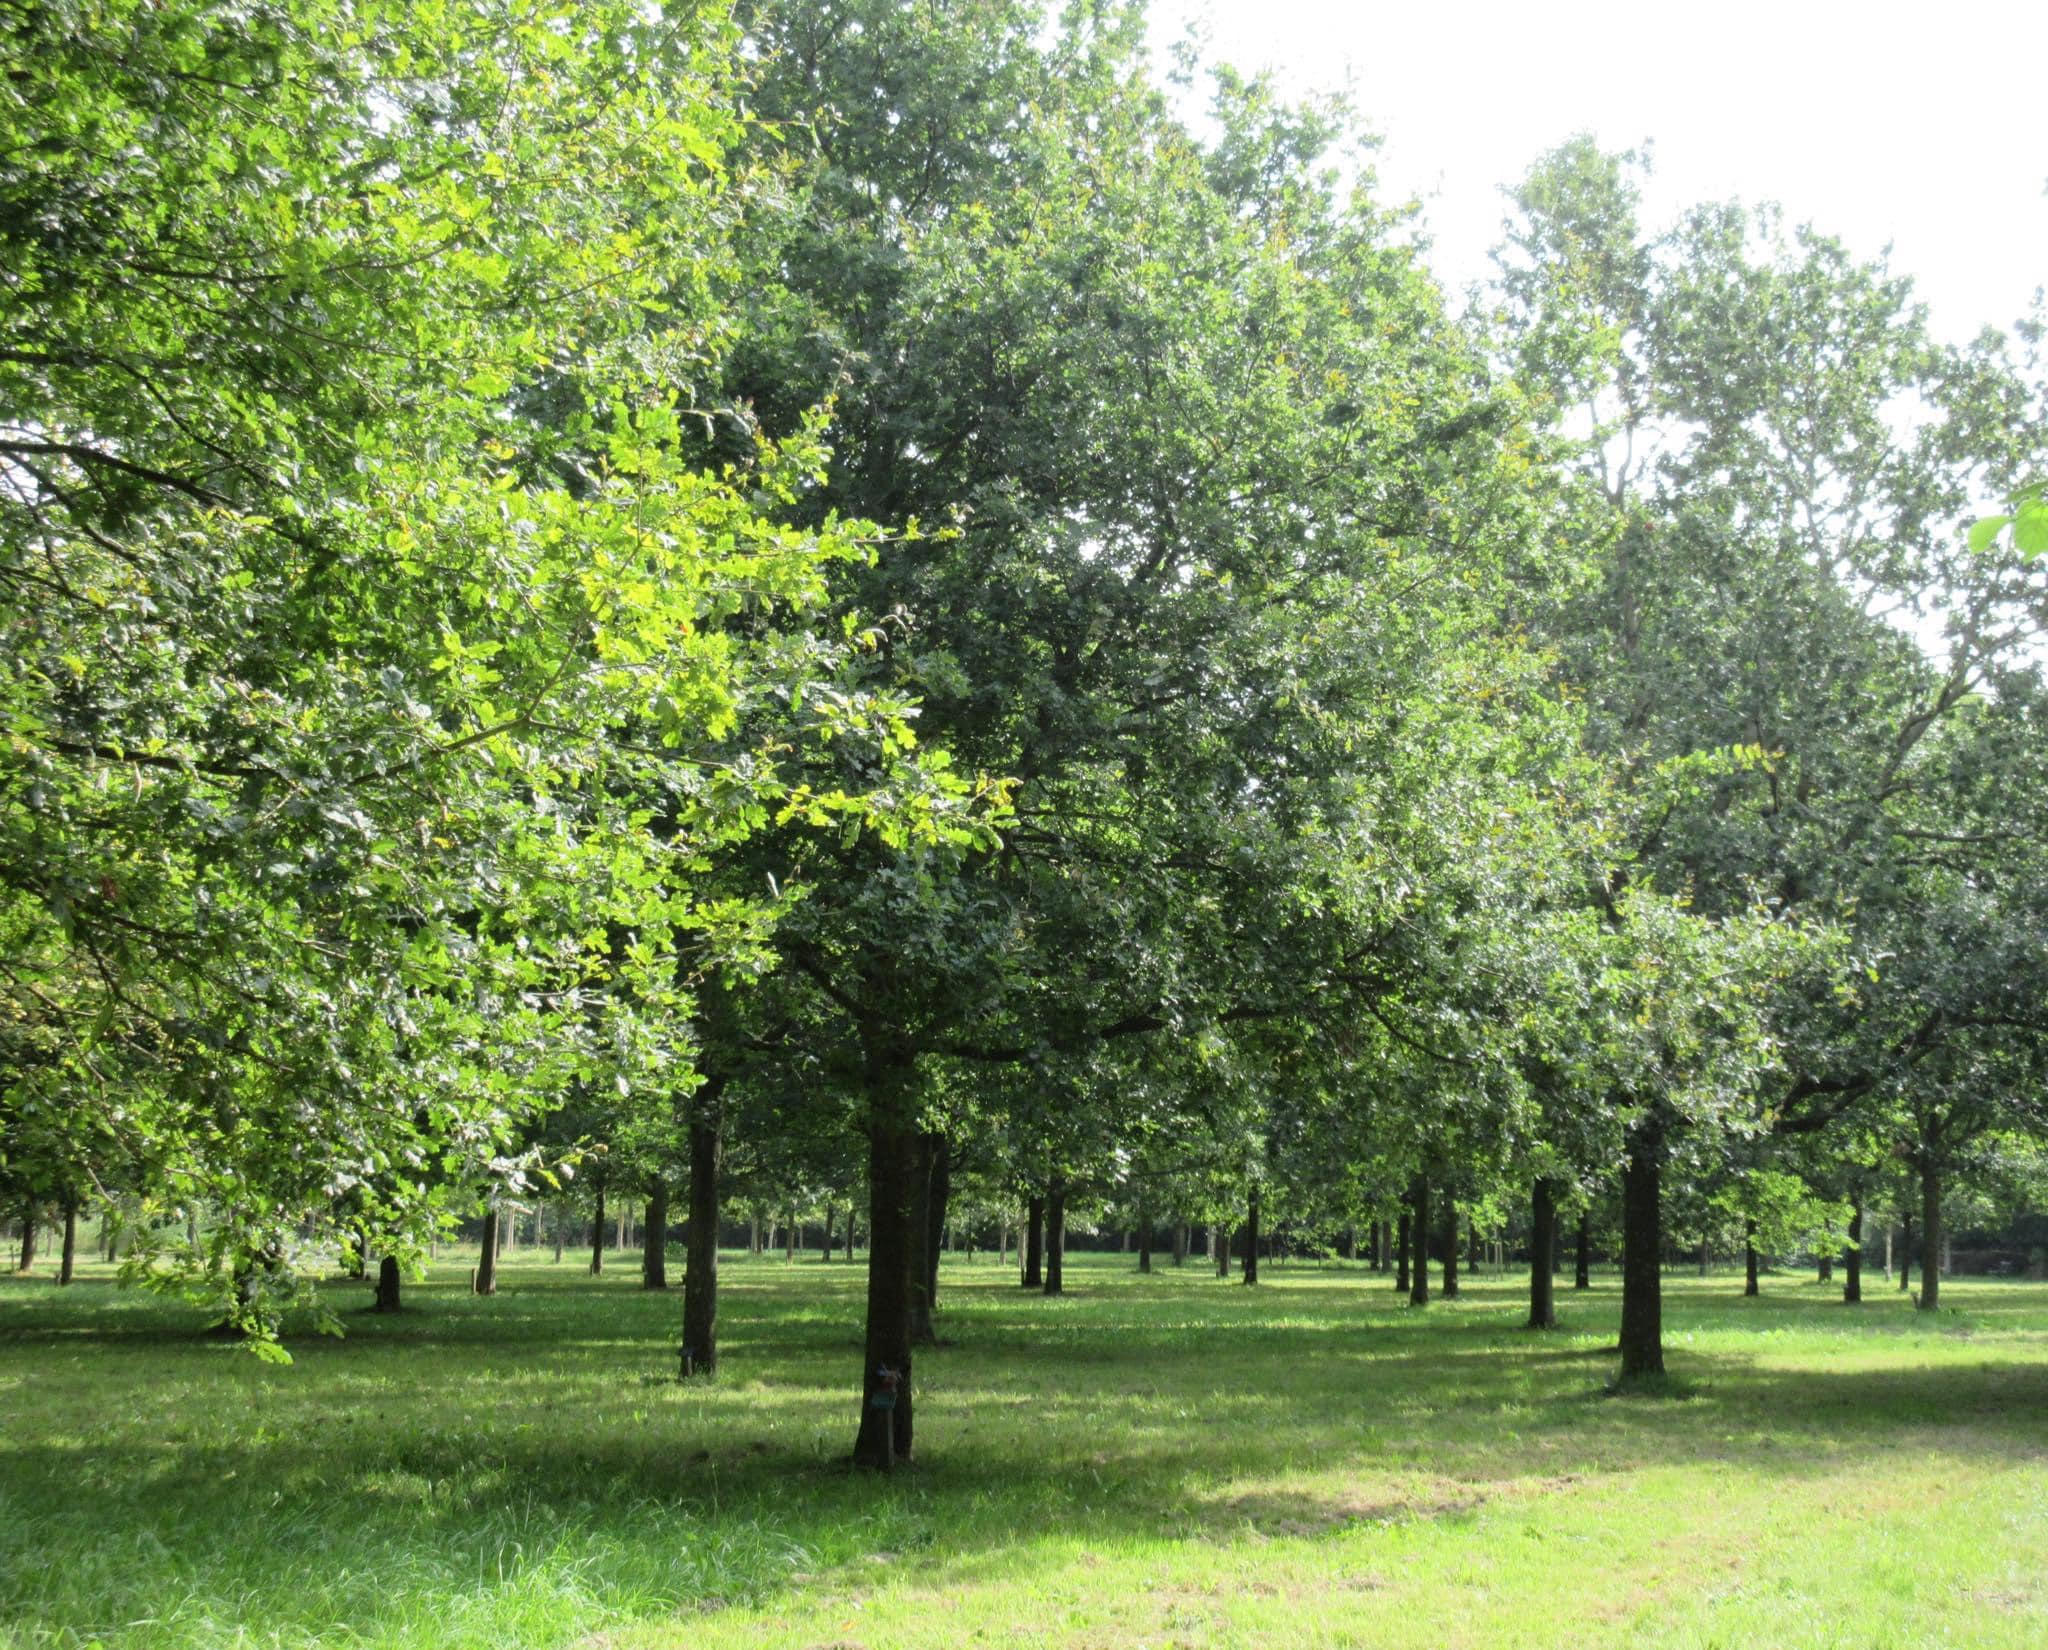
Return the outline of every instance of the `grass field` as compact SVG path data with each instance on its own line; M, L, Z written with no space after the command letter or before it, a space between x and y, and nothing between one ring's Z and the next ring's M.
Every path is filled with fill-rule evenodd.
M1745 1303L1738 1278L1668 1278L1667 1337L1682 1398L1607 1397L1619 1286L1559 1294L1564 1327L1541 1337L1523 1331L1520 1279L1469 1279L1463 1299L1412 1313L1363 1270L1274 1267L1257 1290L1189 1268L1140 1280L1123 1257L1075 1255L1068 1298L1045 1301L988 1261L948 1264L940 1300L947 1345L920 1358L918 1465L886 1481L848 1471L862 1267L731 1258L722 1273L725 1373L714 1387L673 1381L680 1299L540 1261L510 1266L498 1298L473 1299L453 1266L411 1289L404 1318L352 1317L346 1341L294 1340L295 1366L273 1369L198 1338L196 1314L88 1279L66 1292L34 1279L0 1282L0 1645L156 1650L273 1646L626 1650L951 1645L1107 1647L1928 1646L2048 1646L2048 1285L1944 1283L1949 1310L1925 1320L1877 1278L1862 1309L1789 1275Z

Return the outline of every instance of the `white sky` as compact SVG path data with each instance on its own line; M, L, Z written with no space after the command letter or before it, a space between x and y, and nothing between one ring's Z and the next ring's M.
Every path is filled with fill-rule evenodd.
M2048 277L2048 97L2048 5L1815 0L1724 0L1712 6L1657 0L1474 0L1432 5L1419 0L1154 0L1154 39L1163 51L1193 17L1207 24L1210 57L1250 70L1272 68L1292 91L1345 88L1385 141L1378 164L1383 196L1424 200L1439 274L1454 289L1483 276L1505 207L1497 188L1518 178L1537 155L1580 129L1614 149L1655 141L1644 219L1655 229L1701 199L1773 200L1870 258L1891 242L1893 269L1913 276L1940 333L1959 340L1987 324L2010 327Z

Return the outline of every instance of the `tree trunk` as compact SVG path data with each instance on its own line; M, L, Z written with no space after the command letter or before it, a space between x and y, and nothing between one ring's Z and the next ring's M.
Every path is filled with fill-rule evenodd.
M669 1192L665 1179L657 1179L650 1189L643 1228L643 1288L650 1290L665 1290L668 1286L666 1271L666 1258Z
M681 1366L682 1377L715 1374L717 1362L717 1274L720 1207L721 1133L720 1099L725 1079L714 1074L692 1096L689 1131L690 1177L686 1241Z
M63 1207L64 1220L59 1274L57 1282L60 1286L69 1285L73 1280L75 1262L77 1211L75 1203L67 1201Z
M1397 1223L1398 1237L1396 1248L1395 1292L1404 1296L1409 1292L1412 1238L1412 1216L1405 1210L1399 1214Z
M856 1205L850 1200L846 1213L845 1241L844 1256L846 1263L854 1262L857 1236Z
M1047 1225L1045 1245L1043 1293L1049 1296L1063 1294L1063 1262L1065 1246L1065 1206L1066 1188L1063 1180L1056 1178L1049 1184L1047 1200Z
M1702 1235L1698 1248L1697 1265L1698 1275L1703 1278L1709 1276L1709 1242L1706 1236Z
M1590 1288L1590 1247L1591 1243L1590 1210L1582 1210L1578 1217L1576 1239L1574 1289L1583 1290Z
M497 1287L496 1275L499 1213L495 1203L487 1206L484 1217L478 1265L473 1282L473 1291L479 1295L494 1295Z
M1431 1215L1429 1184L1425 1176L1417 1175L1412 1183L1410 1191L1411 1215L1411 1243L1414 1250L1409 1297L1410 1306L1428 1305L1430 1297L1428 1274L1428 1239Z
M1759 1275L1759 1257L1754 1243L1756 1227L1754 1219L1746 1219L1744 1234L1745 1258L1745 1297L1756 1297L1760 1294Z
M1454 1199L1446 1196L1444 1229L1445 1241L1442 1287L1442 1296L1446 1299L1456 1299L1459 1293L1460 1223L1458 1209Z
M1217 1277L1226 1279L1230 1274L1230 1269L1233 1235L1229 1227L1219 1222L1212 1227Z
M1664 1121L1654 1109L1646 1113L1631 1132L1623 1189L1624 1216L1623 1283L1620 1344L1622 1380L1661 1375L1665 1372L1661 1330L1661 1162L1664 1146Z
M1861 1195L1852 1199L1848 1238L1843 1254L1844 1270L1843 1298L1845 1303L1856 1304L1862 1300L1861 1281L1863 1237L1863 1211Z
M945 1246L950 1198L951 1147L944 1133L929 1134L929 1158L925 1183L924 1304L928 1331L935 1315L939 1282L939 1261Z
M1825 1283L1832 1281L1833 1271L1833 1256L1831 1251L1823 1251L1817 1258L1817 1271L1816 1282Z
M558 1202L555 1206L554 1233L554 1262L557 1266L563 1261L564 1254L568 1211L564 1205Z
M1190 1247L1190 1230L1188 1224L1183 1222L1176 1225L1174 1229L1172 1264L1177 1268L1184 1266Z
M1260 1188L1255 1184L1249 1191L1246 1227L1245 1258L1242 1281L1246 1285L1257 1285L1258 1279L1261 1204Z
M1939 1168L1927 1167L1922 1170L1922 1285L1916 1302L1921 1311L1933 1311L1938 1308L1943 1252L1942 1213L1941 1209L1942 1179Z
M600 1182L595 1189L596 1199L592 1224L592 1249L589 1270L590 1276L602 1275L604 1244L606 1229L606 1206L604 1185Z
M1041 1196L1029 1199L1023 1244L1024 1258L1020 1284L1027 1289L1043 1288L1043 1234L1045 1210L1045 1199Z
M1554 1274L1553 1263L1556 1231L1553 1182L1546 1178L1538 1178L1534 1184L1532 1194L1532 1248L1530 1266L1530 1310L1528 1328L1549 1329L1556 1326L1554 1299Z
M828 1203L824 1210L824 1223L821 1247L821 1263L830 1263L835 1237L836 1209Z
M1912 1272L1913 1252L1913 1217L1908 1211L1902 1218L1898 1286L1901 1293L1908 1290Z
M1138 1209L1139 1247L1138 1271L1142 1274L1149 1274L1152 1270L1153 1233L1150 1214L1145 1199L1141 1196Z
M396 1256L386 1254L380 1260L372 1311L382 1314L394 1314L402 1311L400 1266Z
M792 1210L784 1233L785 1263L791 1263L795 1261L801 1235L799 1221L796 1212Z
M912 1305L917 1293L920 1138L916 1125L915 1076L911 1056L901 1048L877 1044L866 1050L865 1072L871 1115L869 1127L870 1213L867 1310L859 1428L853 1452L854 1464L884 1472L911 1456L913 1443Z
M1391 1255L1392 1245L1392 1223L1384 1218L1374 1222L1374 1270L1383 1276L1388 1272L1392 1263Z

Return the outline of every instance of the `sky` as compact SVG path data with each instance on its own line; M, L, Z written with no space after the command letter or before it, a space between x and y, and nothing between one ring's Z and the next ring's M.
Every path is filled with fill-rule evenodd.
M1475 0L1431 4L1413 0L1153 0L1154 40L1162 50L1195 19L1208 31L1207 55L1247 70L1271 69L1291 91L1347 89L1367 123L1385 138L1377 166L1384 198L1412 196L1424 202L1438 275L1454 288L1485 276L1505 205L1498 192L1538 155L1577 131L1590 131L1608 148L1654 145L1643 218L1661 228L1698 200L1777 200L1792 223L1810 222L1867 258L1891 246L1892 269L1912 275L1939 334L1961 342L1986 324L2009 328L2048 279L2048 173L2048 4L1944 0L1940 3L1721 0L1713 5L1656 0Z

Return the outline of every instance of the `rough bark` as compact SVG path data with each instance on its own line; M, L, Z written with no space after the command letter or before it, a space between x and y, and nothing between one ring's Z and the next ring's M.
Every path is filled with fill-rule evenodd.
M1046 1202L1046 1229L1043 1292L1049 1296L1063 1293L1063 1265L1065 1242L1066 1187L1064 1181L1056 1178L1049 1184Z
M1418 1175L1411 1184L1409 1196L1411 1208L1410 1232L1414 1251L1408 1302L1413 1306L1427 1305L1430 1298L1428 1274L1428 1237L1431 1217L1430 1188L1426 1177Z
M714 1075L693 1095L689 1134L690 1173L680 1373L685 1377L715 1374L717 1359L717 1245L720 1208L721 1132L720 1098L724 1080Z
M1579 1215L1577 1225L1575 1257L1574 1287L1577 1291L1590 1288L1590 1265L1591 1231L1590 1210L1582 1210Z
M854 1464L885 1472L913 1454L912 1306L919 1291L917 1274L920 1200L918 1182L923 1156L916 1118L915 1072L911 1053L899 1045L878 1038L864 1049L864 1076L870 1110L868 1127L870 1204L867 1316L863 1356L860 1421L853 1454Z
M1843 1254L1844 1283L1843 1298L1845 1303L1854 1304L1860 1303L1862 1298L1861 1280L1863 1236L1863 1211L1861 1195L1852 1199L1848 1238Z
M643 1288L650 1290L665 1290L668 1286L666 1267L669 1192L665 1179L657 1179L650 1189L644 1222L642 1260Z
M1941 1209L1942 1177L1940 1168L1930 1166L1922 1169L1922 1267L1922 1285L1915 1302L1921 1311L1932 1311L1938 1309L1943 1253L1942 1213Z
M1261 1205L1260 1190L1255 1184L1250 1190L1245 1235L1245 1253L1242 1282L1247 1285L1257 1285L1258 1278Z
M1623 1281L1620 1346L1622 1380L1662 1375L1665 1371L1661 1331L1661 1167L1664 1145L1664 1121L1653 1108L1643 1116L1631 1133L1623 1189L1624 1220Z
M402 1311L400 1266L396 1256L387 1254L380 1259L372 1311L382 1314L393 1314Z
M1556 1326L1554 1298L1555 1203L1553 1182L1546 1178L1535 1180L1532 1190L1532 1248L1530 1264L1530 1313L1527 1327L1534 1329L1548 1329Z
M1043 1288L1043 1238L1045 1207L1045 1199L1040 1195L1029 1200L1025 1226L1024 1259L1020 1284L1027 1289Z
M479 1259L473 1282L474 1293L481 1295L494 1295L497 1287L496 1273L498 1245L499 1212L494 1204L486 1207L481 1237Z

